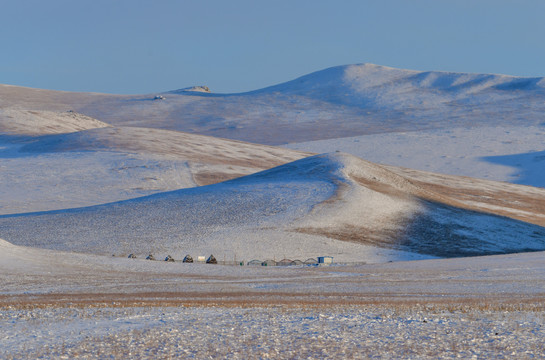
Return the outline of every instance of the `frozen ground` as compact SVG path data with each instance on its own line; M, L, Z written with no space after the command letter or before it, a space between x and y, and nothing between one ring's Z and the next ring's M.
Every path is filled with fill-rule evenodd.
M0 284L0 357L8 359L35 358L115 357L150 358L164 357L285 358L303 357L328 358L348 357L405 358L539 358L544 350L543 336L545 316L542 299L545 293L545 264L543 252L482 257L322 267L249 267L175 263L68 253L18 247L1 241L0 270L3 275Z
M394 307L368 305L364 306L334 306L323 308L257 307L194 307L70 308L6 309L0 314L1 342L0 356L5 359L32 358L137 358L142 359L175 358L286 359L301 358L413 358L426 359L449 358L504 358L533 359L542 357L545 346L545 315L541 309L508 312L492 308L425 306L420 305Z
M545 313L542 300L545 293L544 252L483 257L387 263L378 265L278 268L188 264L71 254L15 247L4 243L0 256L3 280L0 284L0 357L8 359L33 358L104 358L211 357L232 358L335 358L344 357L407 358L540 358L544 351L543 332Z
M455 301L469 299L498 303L509 303L539 299L545 292L545 271L544 252L460 258L353 265L276 267L252 266L232 266L156 261L123 257L102 256L20 247L1 241L0 266L3 276L0 286L0 303L34 304L39 303L61 304L68 303L101 303L118 300L124 302L134 301L188 303L197 300L226 303L239 302L250 304L269 303L333 303L338 301L353 303L379 300L389 302L414 300L431 301Z

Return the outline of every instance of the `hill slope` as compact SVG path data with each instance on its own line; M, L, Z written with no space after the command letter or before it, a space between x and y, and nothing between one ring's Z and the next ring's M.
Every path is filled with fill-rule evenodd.
M447 257L504 253L545 249L545 228L494 214L498 209L488 208L489 214L474 211L480 201L465 202L443 189L420 183L379 166L345 154L330 154L307 158L256 174L214 185L159 194L121 202L71 210L0 217L0 237L17 245L102 254L121 254L136 253L141 257L149 252L182 256L186 253L213 253L217 256L245 258L292 257L304 258L326 253L334 254L340 261L383 261L407 258L408 254ZM523 187L504 184L523 198L537 195ZM543 214L534 208L534 223L542 220ZM509 203L497 205L508 215ZM487 188L489 199L494 200L494 188ZM496 196L503 194L496 188Z
M304 157L307 153L278 148L167 130L126 127L114 127L77 113L17 110L9 112L9 117L0 122L5 133L0 139L0 155L2 178L0 214L51 210L93 205L132 198L159 192L215 183L253 173Z

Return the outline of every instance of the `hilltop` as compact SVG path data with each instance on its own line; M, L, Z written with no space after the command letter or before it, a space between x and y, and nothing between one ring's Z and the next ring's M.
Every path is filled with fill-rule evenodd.
M538 125L543 123L542 114L545 109L545 91L543 78L529 78L489 74L473 74L404 70L369 64L359 64L334 67L313 73L285 83L246 93L234 94L217 94L204 92L182 91L164 92L164 100L154 100L156 94L138 95L113 95L89 93L74 93L33 89L4 85L0 86L0 108L16 108L61 111L73 110L116 126L132 126L174 130L272 145L369 134L492 125Z

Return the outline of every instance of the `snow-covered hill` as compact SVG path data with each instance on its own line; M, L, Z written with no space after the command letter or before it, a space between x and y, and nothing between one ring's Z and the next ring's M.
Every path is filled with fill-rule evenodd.
M543 96L545 91L545 80L541 78L525 78L503 75L457 73L434 71L416 71L399 69L371 64L360 64L334 67L313 73L289 82L259 90L253 93L279 93L303 96L313 99L362 108L375 108L389 110L407 110L420 107L425 108L462 104L484 105L491 101L503 101L519 99L520 97Z
M360 64L334 67L306 75L289 82L246 93L236 94L220 94L190 91L172 91L161 94L133 95L117 95L64 92L0 85L0 127L4 133L17 133L21 129L13 117L36 117L36 127L25 131L44 131L37 119L72 110L116 127L135 127L173 130L265 144L289 144L291 148L320 153L340 150L378 163L409 167L422 170L537 186L543 186L541 155L543 144L545 101L544 79L488 74L473 74L404 70L369 64ZM96 127L100 125L90 123L80 128Z
M101 127L73 132L74 128L95 124L96 120L86 118L79 122L61 122L67 117L71 121L73 116L53 112L48 118L32 116L15 116L12 128L20 132L0 137L0 165L2 174L0 214L52 210L93 205L128 199L160 192L216 183L256 172L304 157L309 154L291 150L166 130L126 127ZM33 136L25 135L25 131L33 133Z
M496 155L490 162L529 148L512 148L522 129L529 130L523 142L539 155L545 105L544 80L508 76L409 71L368 64L335 67L304 76L290 82L243 94L218 94L188 91L133 96L60 92L0 85L0 125L3 132L0 142L3 175L1 213L23 215L2 217L2 237L17 244L105 254L112 252L180 251L190 246L196 249L259 257L285 249L296 256L316 256L316 251L330 252L347 259L365 258L370 261L406 258L408 253L429 256L458 256L542 249L539 237L544 223L543 190L439 175L393 167L382 167L345 155L329 155L293 162L310 154L292 150L196 135L208 134L272 144L303 140L326 139L293 146L319 153L341 148L365 158L371 150L377 162L460 175L487 176L476 161L477 157ZM212 184L287 163L283 167L213 186L198 188L192 186ZM523 166L526 173L539 174L540 161L526 161ZM471 162L454 164L448 158L457 154ZM511 241L515 232L524 234L525 242ZM487 148L481 152L468 150L468 144ZM507 129L500 137L485 129ZM350 148L346 141L368 145ZM469 140L459 141L460 128ZM27 214L47 210L60 210L52 213ZM491 178L505 181L505 174ZM63 209L103 204L74 210ZM133 248L144 243L148 248Z
M72 111L63 112L11 109L0 109L0 132L10 136L25 135L31 135L58 134L75 132L90 129L107 127L109 125L105 123L84 115L76 113Z
M277 144L400 131L498 125L542 125L545 107L545 87L543 78L525 78L502 75L435 72L424 72L396 69L370 64L360 64L335 67L310 74L286 83L247 93L237 94L222 94L187 92L164 93L164 100L155 100L155 94L130 96L75 93L30 89L4 85L0 86L0 107L47 110L74 110L113 125L149 127L183 131L266 144Z
M509 190L521 197L534 197L536 193L526 192L526 188L507 184L499 190L478 186L489 200L480 200L478 190L472 201L464 201L451 190L431 186L422 176L420 183L399 174L349 155L337 153L306 158L262 172L219 184L159 194L126 201L78 209L0 217L0 237L17 245L99 254L137 254L142 257L148 253L171 254L179 258L188 253L212 253L219 257L252 259L278 257L306 258L325 253L334 254L339 261L359 261L376 262L432 256L446 257L503 253L522 251L545 250L545 228L494 214L499 213L510 215L509 211L517 213L510 204L496 201ZM490 214L473 211L488 202L497 206L486 209ZM527 213L535 212L534 223L542 221L540 210L528 208Z

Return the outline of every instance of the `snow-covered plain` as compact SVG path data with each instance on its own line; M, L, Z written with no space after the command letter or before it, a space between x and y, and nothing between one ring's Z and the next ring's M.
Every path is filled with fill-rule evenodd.
M545 278L544 253L535 253L391 263L372 265L316 267L249 267L176 263L64 253L54 251L22 248L0 241L0 269L3 275L0 299L0 356L7 359L78 357L134 357L141 358L218 356L228 358L255 356L262 358L322 357L437 358L484 357L503 358L539 358L543 352L543 341Z
M131 358L146 359L169 358L291 359L298 358L416 358L421 359L454 358L506 358L529 359L539 358L543 355L545 319L539 311L525 310L514 313L467 308L448 310L435 306L416 306L397 309L387 306L334 306L326 308L242 307L181 307L85 308L79 311L73 308L21 310L9 309L0 315L0 326L7 328L0 353L5 359L32 358ZM37 319L44 325L35 326ZM60 337L63 341L51 341Z
M545 90L544 79L493 75L411 71L364 64L331 68L282 84L243 94L219 94L182 90L150 95L114 95L59 92L0 85L0 318L0 358L102 358L106 357L345 358L355 357L408 358L534 358L542 356L545 280L545 191L543 171ZM185 264L178 261L185 255L213 255L232 264L254 260L334 256L335 266L268 267ZM158 260L172 254L177 263L143 260L151 251ZM281 148L259 144L286 145Z

